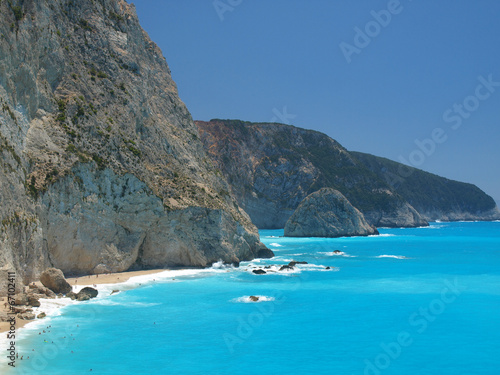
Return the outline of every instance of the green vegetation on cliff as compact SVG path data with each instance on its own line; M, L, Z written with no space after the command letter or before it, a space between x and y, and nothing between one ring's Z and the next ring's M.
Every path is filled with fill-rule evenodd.
M206 149L230 184L233 193L259 228L281 228L293 211L307 195L325 187L337 189L357 208L361 210L370 223L377 226L416 226L425 225L427 220L474 220L499 218L494 200L474 185L450 180L385 159L366 154L350 152L325 134L315 131L277 123L253 123L245 121L214 119L208 122L196 121ZM401 171L409 175L403 178Z
M357 158L381 178L385 179L390 186L420 212L431 219L440 219L437 215L451 215L465 213L473 215L478 215L495 209L496 205L494 200L475 185L452 180L418 169L401 164L388 159L360 152L350 152Z

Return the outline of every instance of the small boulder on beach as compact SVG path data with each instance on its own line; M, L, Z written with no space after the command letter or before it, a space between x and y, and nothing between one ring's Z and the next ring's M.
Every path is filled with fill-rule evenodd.
M40 277L40 281L43 285L51 290L57 294L61 293L64 294L69 293L72 289L71 285L67 282L62 271L59 269L53 268L49 268L42 273Z
M38 298L32 294L28 294L27 298L28 302L28 306L29 305L33 307L40 307L40 303Z
M21 313L17 315L18 318L24 320L34 320L36 316L35 315L34 313L27 311L28 312Z

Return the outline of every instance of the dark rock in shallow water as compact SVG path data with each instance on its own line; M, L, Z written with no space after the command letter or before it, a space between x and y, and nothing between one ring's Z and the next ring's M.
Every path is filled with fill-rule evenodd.
M120 292L120 290L115 290L117 289L113 290L112 291L110 294L110 295Z
M37 314L37 318L40 319L46 317L46 313L45 312L41 312L38 316Z
M295 268L292 266L286 265L282 265L284 266L280 267L279 271L292 270Z
M17 293L14 297L15 305L19 306L23 305L27 305L28 303L28 298L26 294L22 293L18 294Z
M330 188L322 188L306 197L300 204L285 225L284 235L291 237L330 237L353 236L362 236L371 235L377 233L376 229L367 222L361 212L357 209L337 190Z
M77 298L77 294L75 294L75 293L71 291L72 292L67 293L66 296L67 297L71 298L69 299L75 300Z
M265 271L261 269L255 269L257 270L253 270L251 271L255 274L266 274L266 271Z
M332 268L328 266L324 269L329 270Z
M338 254L342 254L343 252L339 250L334 250L333 253Z
M40 277L40 281L43 285L51 290L55 293L60 293L64 294L69 293L72 289L70 285L66 280L62 271L58 269L54 268L49 268L42 273Z
M293 267L298 264L308 264L308 262L302 261L291 261L288 265L289 267Z
M249 296L249 299L253 302L257 302L259 299L259 297L255 296Z
M78 301L82 301L92 299L90 298L94 298L98 295L98 291L96 289L89 287L84 287L76 296Z
M257 254L257 258L260 258L269 259L274 257L274 255L273 251L267 248L260 248Z

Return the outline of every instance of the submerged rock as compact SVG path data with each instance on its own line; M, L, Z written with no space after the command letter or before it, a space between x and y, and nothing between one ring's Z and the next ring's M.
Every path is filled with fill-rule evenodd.
M284 233L285 236L294 237L330 237L353 236L365 236L374 234L378 234L378 231L366 221L362 213L351 204L339 191L329 188L323 188L311 194L304 199L286 223Z
M255 296L249 296L250 301L255 302L259 301L259 297Z
M255 274L261 275L259 274L266 274L266 271L265 271L261 269L255 269L257 270L253 270L251 271Z
M308 264L308 262L304 261L292 261L290 262L289 262L288 266L291 267L293 267L298 264Z

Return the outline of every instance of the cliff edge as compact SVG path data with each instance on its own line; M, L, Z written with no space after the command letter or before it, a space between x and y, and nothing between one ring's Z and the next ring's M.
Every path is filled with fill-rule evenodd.
M167 64L161 52L140 26L134 6L121 0L83 1L50 0L0 1L0 216L0 269L16 270L25 282L37 278L43 269L52 266L73 274L165 266L206 266L221 259L229 263L251 259L266 252L250 219L231 196L226 181L219 175L205 152L196 127L186 107L179 98Z
M215 119L208 122L196 121L205 148L229 183L231 191L257 227L271 229L284 227L288 219L306 196L324 187L328 187L338 190L348 199L351 204L362 212L369 223L375 226L410 227L428 225L427 221L400 195L392 190L387 183L354 157L336 141L320 132L277 123L254 123L235 120L221 120Z

